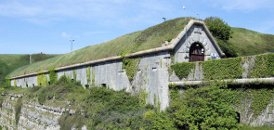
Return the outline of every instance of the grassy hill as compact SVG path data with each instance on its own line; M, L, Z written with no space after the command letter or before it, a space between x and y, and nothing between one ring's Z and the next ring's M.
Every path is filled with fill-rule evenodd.
M169 41L174 38L182 31L184 27L188 22L192 18L177 18L159 24L146 29L142 31L139 31L124 35L113 40L104 43L86 47L75 51L68 54L59 56L40 62L27 66L25 66L12 72L9 76L11 77L21 75L27 73L34 72L38 72L44 70L48 70L51 68L61 67L77 63L82 63L87 61L99 59L113 56L117 56L135 52L152 48L159 47L166 41ZM274 35L264 34L245 29L237 28L232 28L232 37L229 41L230 45L236 52L240 56L248 55L252 55L274 51Z
M58 67L65 66L77 63L80 63L92 60L94 60L114 56L118 56L144 50L162 46L165 41L169 41L174 38L183 30L184 26L188 23L191 18L178 18L176 19L170 20L144 30L135 32L122 36L110 41L104 43L86 47L64 55L58 56L54 58L49 59L45 61L30 65L31 66L26 66L17 70L13 72L10 76L14 76L32 72L35 72L43 70L48 70L53 67L55 68Z
M2 84L3 83L6 76L8 74L17 68L23 66L28 65L30 63L29 59L30 61L29 55L10 54L9 54L1 54L0 57L0 84ZM32 54L32 63L47 59L56 56L56 55L37 54Z
M274 52L274 35L266 34L264 34L250 30L242 28L232 28L233 33L232 34L232 38L230 38L229 42L238 54L240 56L254 55L264 53L270 52Z

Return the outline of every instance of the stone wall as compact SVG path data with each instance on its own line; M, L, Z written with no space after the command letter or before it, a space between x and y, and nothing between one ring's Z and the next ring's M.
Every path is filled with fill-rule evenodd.
M60 128L60 124L59 126L58 120L64 112L68 111L71 115L75 113L75 111L68 109L63 108L65 107L59 106L52 106L40 105L39 103L26 101L22 101L21 108L19 112L18 111L19 117L17 122L16 119L16 113L17 101L23 96L21 95L7 95L2 103L0 111L0 124L4 129L11 130L26 130L30 129L41 130L59 130Z
M175 52L174 56L175 62L188 62L189 60L189 52L190 48L193 43L200 43L202 44L204 48L205 60L214 59L219 59L221 56L214 45L212 39L210 39L210 38L205 30L206 29L205 27L196 25L191 27L190 28L186 33L186 35L183 35L182 38L175 48Z

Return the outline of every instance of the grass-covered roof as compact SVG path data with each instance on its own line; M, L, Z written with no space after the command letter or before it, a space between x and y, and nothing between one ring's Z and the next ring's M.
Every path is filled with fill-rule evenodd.
M183 30L185 25L189 22L191 18L178 18L176 19L169 20L154 26L148 28L142 31L138 31L133 33L127 34L110 41L103 43L86 47L67 54L62 55L40 62L19 68L11 73L9 76L10 77L26 74L34 72L38 72L44 70L48 70L54 68L66 66L78 63L81 63L94 60L115 56L119 56L136 52L140 51L154 48L161 47L164 42L169 41L174 38Z

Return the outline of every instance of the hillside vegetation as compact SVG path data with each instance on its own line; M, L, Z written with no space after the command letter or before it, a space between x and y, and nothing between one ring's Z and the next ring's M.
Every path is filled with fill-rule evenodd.
M165 112L160 112L159 108L148 105L145 104L147 94L144 92L134 95L121 91L114 91L104 87L91 86L91 88L85 89L78 83L63 76L54 84L47 86L39 86L31 88L25 88L7 87L4 91L5 95L1 95L0 98L8 98L10 94L22 94L24 95L19 102L16 103L16 108L15 119L17 123L20 119L21 109L23 104L29 102L36 102L48 106L59 106L67 109L71 109L75 111L74 115L67 112L62 114L58 121L61 127L60 130L65 130L74 128L79 129L83 126L87 126L88 129L119 129L162 130L191 129L189 130L208 129L272 129L266 126L254 128L240 124L239 124L237 115L236 106L241 106L241 99L247 98L253 100L251 106L255 111L262 111L267 104L269 100L273 98L273 89L268 89L272 86L264 86L260 89L250 86L246 88L242 86L236 88L218 84L219 87L213 84L209 86L197 87L190 87L184 90L184 95L179 91L183 90L174 86L170 86L170 106Z
M27 73L34 72L38 72L44 70L48 70L52 68L55 68L70 65L77 63L81 63L93 60L114 56L119 56L139 51L153 48L162 46L165 41L169 41L174 38L180 33L191 18L176 18L151 27L144 30L124 35L115 39L104 43L86 47L64 55L59 56L34 64L20 68L14 71L8 76L11 77L21 75ZM235 50L238 56L253 55L262 53L271 52L274 50L274 35L263 34L245 29L236 28L232 28L232 36L228 42L231 47ZM224 47L223 45L220 47Z
M239 56L243 56L260 54L270 52L274 52L274 35L266 34L264 34L246 29L240 28L232 28L232 38L230 38L229 42L238 54Z
M35 72L43 70L49 70L49 68L53 68L70 65L72 64L85 62L87 61L99 59L114 56L119 56L139 51L159 47L166 41L169 41L177 36L183 29L185 25L189 22L190 18L178 18L176 19L170 20L149 28L142 31L139 31L122 36L110 41L104 43L86 47L75 51L65 55L60 56L35 64L21 68L13 72L10 76L15 76L25 74L23 73Z
M30 61L29 55L22 55L16 54L18 55L8 54L1 54L0 57L0 84L3 84L4 81L6 76L15 69L19 67L26 66L24 65L29 65ZM50 58L51 58L57 55L36 54L32 54L32 63L33 63Z

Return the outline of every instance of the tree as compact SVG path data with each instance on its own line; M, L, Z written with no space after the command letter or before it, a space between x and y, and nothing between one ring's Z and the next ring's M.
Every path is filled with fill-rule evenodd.
M209 17L205 19L205 22L208 27L210 31L213 35L216 38L224 41L228 41L231 36L231 27L221 19L217 17Z
M234 49L228 42L229 38L231 38L232 33L231 28L229 25L220 18L216 17L209 17L204 20L207 26L214 37L215 37L221 48L223 50L227 57L236 57L237 55L236 51Z

